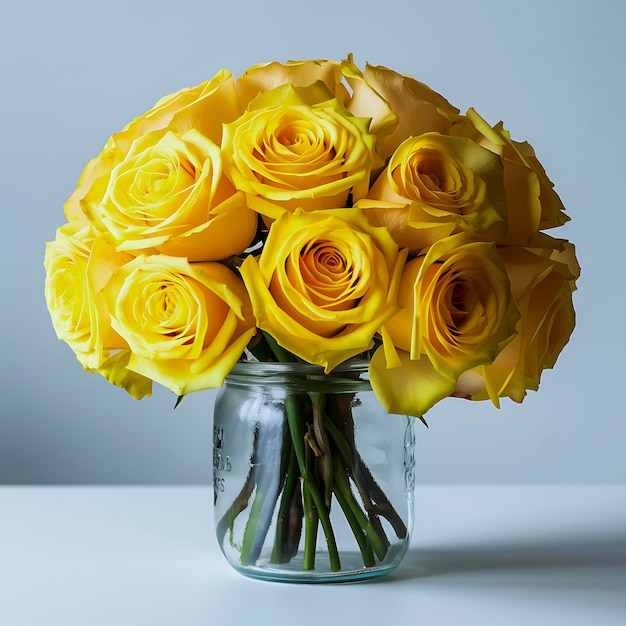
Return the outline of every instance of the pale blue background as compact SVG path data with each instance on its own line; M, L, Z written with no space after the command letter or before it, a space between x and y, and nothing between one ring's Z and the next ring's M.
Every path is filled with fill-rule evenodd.
M210 479L210 415L213 392L191 395L173 412L174 395L158 388L153 398L138 403L97 376L85 374L67 346L56 340L43 299L43 248L62 221L62 207L87 160L96 155L109 135L151 106L161 96L210 77L224 65L237 75L254 63L292 58L340 58L352 50L359 66L368 60L412 75L434 87L463 110L473 105L491 124L503 119L515 139L531 141L559 192L573 221L558 234L576 242L583 273L576 296L578 328L554 371L545 373L540 393L530 395L521 407L508 402L499 413L489 405L449 399L427 414L431 429L418 428L418 483L521 482L626 482L624 400L624 279L626 223L624 200L625 5L619 0L590 2L545 0L448 2L345 0L240 2L114 0L98 3L60 1L13 3L3 12L0 41L2 96L0 103L2 240L1 244L0 483L208 483Z

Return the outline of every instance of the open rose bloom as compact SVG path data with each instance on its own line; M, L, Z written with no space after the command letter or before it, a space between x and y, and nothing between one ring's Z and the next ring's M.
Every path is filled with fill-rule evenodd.
M500 123L492 126L471 109L464 115L442 96L412 78L380 66L357 67L350 56L343 61L317 60L257 65L236 79L225 69L200 85L166 97L109 139L99 154L88 163L65 207L66 220L45 250L46 300L57 335L68 344L86 370L99 373L137 398L149 395L154 381L179 394L220 386L237 361L244 359L275 360L284 355L323 367L326 374L350 358L368 358L373 389L388 411L421 417L439 400L451 396L498 403L503 396L520 403L529 389L537 390L543 370L553 366L575 327L572 293L580 271L572 245L552 232L567 221L561 201L529 143L514 141Z

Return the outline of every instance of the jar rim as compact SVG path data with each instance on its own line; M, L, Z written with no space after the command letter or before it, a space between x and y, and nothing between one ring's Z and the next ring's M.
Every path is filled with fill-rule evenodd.
M224 386L260 386L267 388L296 390L309 392L314 391L324 391L332 393L338 393L371 390L369 378L369 361L362 359L351 359L337 366L326 375L322 366L303 362L282 362L238 361L225 378Z
M251 376L276 374L283 375L288 373L306 375L310 374L319 376L324 375L324 367L320 365L303 362L280 362L242 360L235 363L227 376L234 375L251 375ZM335 374L353 372L367 372L370 364L369 360L363 359L350 359L338 365L329 372L328 376Z

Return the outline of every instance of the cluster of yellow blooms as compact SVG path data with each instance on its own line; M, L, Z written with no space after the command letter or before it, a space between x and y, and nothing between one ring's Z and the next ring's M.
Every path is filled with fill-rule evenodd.
M529 144L513 141L501 124L492 127L471 108L464 116L442 96L416 80L380 66L357 67L351 56L343 61L315 60L255 65L237 79L223 69L210 80L164 98L109 139L100 154L87 165L65 207L66 222L46 249L46 298L57 336L68 343L86 370L96 371L137 398L150 394L153 380L180 394L220 386L235 363L265 333L295 357L330 370L351 357L368 354L372 387L388 411L420 416L443 397L522 401L527 389L537 389L543 369L552 367L575 326L572 296L579 271L572 244L543 232L567 221L561 201Z

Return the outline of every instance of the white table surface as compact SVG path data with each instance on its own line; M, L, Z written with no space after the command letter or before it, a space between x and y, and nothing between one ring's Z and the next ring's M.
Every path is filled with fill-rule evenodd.
M0 487L0 625L5 626L191 626L288 625L452 625L457 626L626 625L626 486L582 486L416 487L416 523L410 552L396 573L368 583L337 585L296 585L250 580L230 569L222 557L213 534L212 491L204 487L16 487Z

